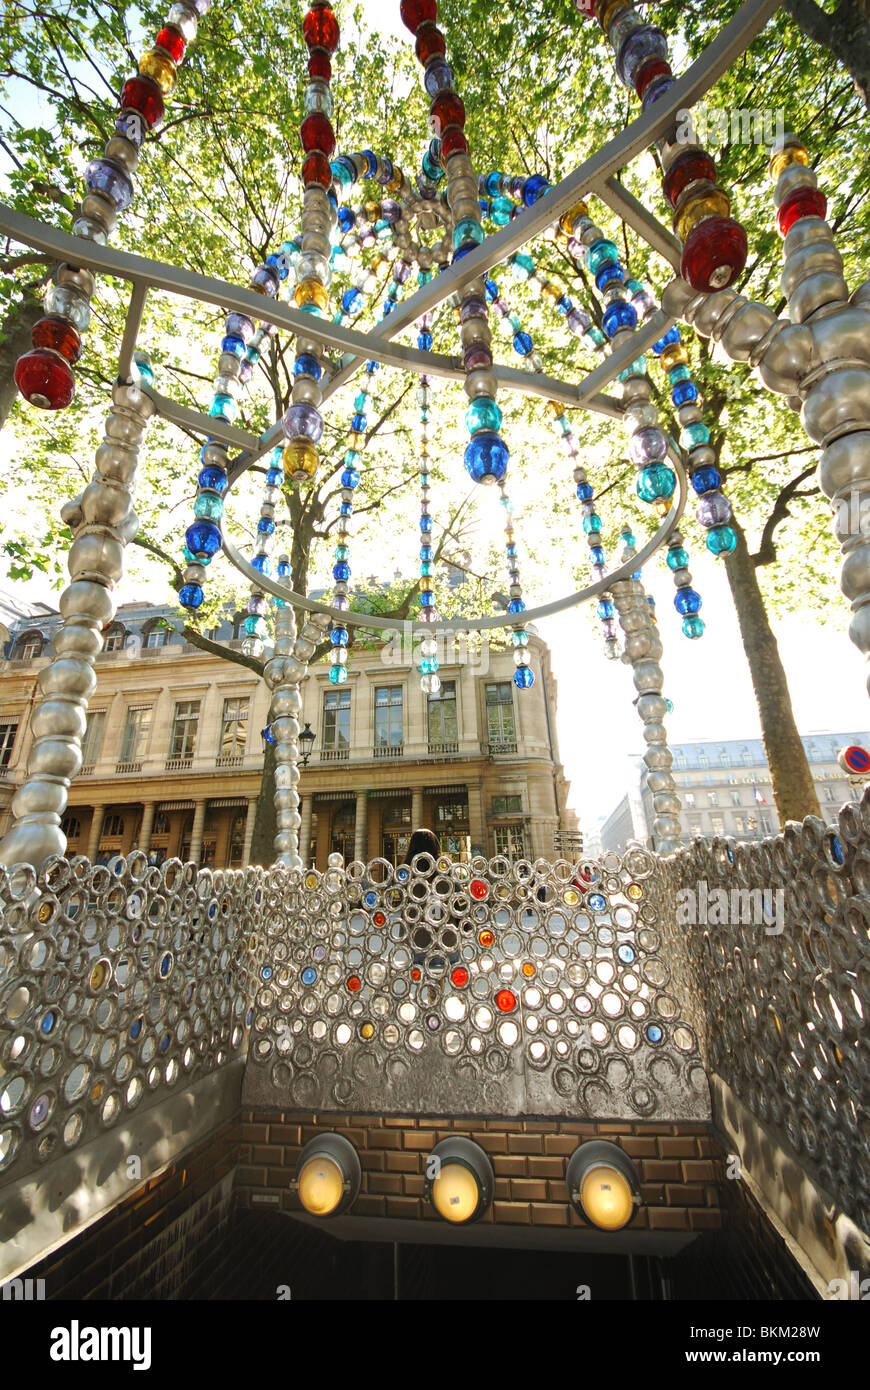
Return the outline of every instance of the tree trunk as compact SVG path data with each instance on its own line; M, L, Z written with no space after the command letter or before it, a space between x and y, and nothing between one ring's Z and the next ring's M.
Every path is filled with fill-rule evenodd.
M19 357L31 348L31 330L43 311L41 301L27 293L20 301L9 310L0 328L0 430L4 426L17 395L17 387L13 378L14 367Z
M275 803L275 762L274 745L266 743L265 750L263 772L258 796L250 858L250 863L268 867L275 863L274 839L277 831ZM255 736L259 736L258 730Z
M759 712L765 750L772 777L773 794L781 826L788 820L801 820L808 815L820 816L819 804L808 761L795 721L786 677L759 585L755 566L749 554L744 532L733 516L730 523L737 536L737 548L725 558L726 570L738 618Z
M856 89L866 106L870 107L870 0L843 0L832 14L825 11L813 0L783 0L784 8L806 35L825 48L838 60L852 79Z

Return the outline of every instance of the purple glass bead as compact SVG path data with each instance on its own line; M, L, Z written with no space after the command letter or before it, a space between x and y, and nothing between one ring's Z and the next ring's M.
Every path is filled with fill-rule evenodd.
M460 312L460 322L463 323L470 319L487 317L487 309L484 301L477 297L471 297L462 304Z
M318 409L313 405L306 403L293 404L285 413L283 419L283 428L285 435L288 439L300 438L308 440L315 445L319 442L323 433L323 419Z
M635 75L643 63L654 56L667 60L668 52L667 39L662 31L652 26L646 26L630 35L621 47L617 61L617 70L621 80L626 87L633 88Z
M732 509L729 500L719 491L702 496L695 513L698 521L704 526L708 528L728 522L732 514Z
M641 291L632 296L632 302L635 307L638 314L639 318L644 318L655 309L655 304L651 296L645 291Z
M271 267L261 265L255 271L252 277L252 284L263 288L268 296L273 297L277 296L279 285L279 278Z
M439 57L431 60L427 65L424 74L424 87L430 98L434 98L441 90L452 89L454 76L452 68L444 59Z
M633 435L628 442L628 453L631 460L637 467L643 467L655 461L663 461L667 456L667 443L663 430L651 426L642 428Z
M239 378L242 384L246 384L252 379L254 368L253 363L247 360L243 360L240 364L239 373Z
M123 212L130 204L133 197L133 184L126 172L112 161L104 158L95 158L88 164L85 173L85 183L90 192L103 194L111 201L117 212Z
M489 368L492 364L492 356L488 349L481 345L472 345L463 357L463 365L466 372L481 368Z
M588 315L583 311L574 308L566 315L566 323L570 331L578 336L582 335L591 325L591 321Z
M392 277L395 283L400 284L405 284L408 280L410 273L410 267L408 263L404 261L396 261L392 270Z
M247 606L247 610L249 614L260 616L265 616L268 612L268 603L263 595L257 594L250 597Z
M235 312L231 312L226 315L225 330L228 335L241 337L247 346L255 332L255 324L248 316Z
M602 623L602 629L605 636L609 638L617 635L616 623L614 619L605 619Z
M571 238L568 243L567 248L570 254L574 259L582 262L585 255L585 249L582 243L575 238Z
M332 606L339 611L344 612L350 610L350 601L348 596L344 594L334 595L333 603Z
M117 120L115 126L115 133L131 142L136 148L140 148L144 141L148 129L144 119L138 111L127 110Z
M418 617L419 621L429 623L434 623L438 621L438 614L434 607L421 608Z
M393 225L400 219L401 211L399 204L392 199L384 199L381 204L381 217L391 225Z

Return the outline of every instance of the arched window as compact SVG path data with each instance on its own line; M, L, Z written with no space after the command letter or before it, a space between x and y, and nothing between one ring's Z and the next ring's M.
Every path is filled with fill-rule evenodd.
M169 641L170 629L162 624L162 620L154 620L144 626L142 632L143 646L151 649L165 647Z
M43 635L38 632L30 631L18 638L15 650L16 659L23 660L32 660L37 658L41 655L44 643Z
M123 624L117 622L111 624L104 630L103 639L103 651L107 652L119 650L123 648L126 635L126 630Z

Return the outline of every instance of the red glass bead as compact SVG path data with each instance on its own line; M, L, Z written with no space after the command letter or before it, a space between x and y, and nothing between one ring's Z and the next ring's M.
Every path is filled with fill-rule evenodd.
M471 882L470 887L471 896L476 900L481 900L487 897L489 889L485 881L476 879Z
M672 76L672 71L670 65L666 59L656 56L648 60L637 72L634 79L635 90L639 99L642 99L647 88L654 79L660 76Z
M339 26L332 9L327 6L309 10L303 21L303 35L309 49L320 48L331 54L337 49L339 40Z
M427 24L422 26L417 34L415 46L416 55L424 67L431 57L444 55L446 51L446 43L443 35L434 24Z
M400 7L400 16L403 23L412 33L416 33L422 24L435 22L437 15L437 7L436 0L401 0Z
M308 62L308 71L311 78L318 78L330 82L332 73L330 61L328 55L322 50L313 50L310 55Z
M328 159L323 153L316 151L309 154L304 161L301 170L301 176L303 184L319 184L328 190L332 185L332 175Z
M455 93L448 91L443 91L433 100L430 111L430 125L435 135L439 136L450 127L464 127L465 121L465 109L462 101Z
M681 276L699 293L709 293L730 286L745 266L747 255L747 238L744 229L731 218L711 217L696 225L685 242L681 260Z
M156 38L156 46L162 49L167 53L174 63L179 64L182 60L185 52L186 42L181 32L172 26L166 26L159 31Z
M422 977L422 973L419 968L413 968L411 972L411 978L415 981L419 981Z
M347 987L350 992L358 992L362 987L362 982L358 976L352 974L347 981Z
M461 129L454 126L447 130L441 138L441 159L442 165L446 165L447 159L459 151L468 153L468 144Z
M451 980L453 985L458 988L464 987L468 982L468 972L465 967L457 966L453 971L451 975Z
M332 125L327 117L321 112L313 112L306 117L301 126L300 134L303 148L306 152L317 151L321 152L329 158L335 150L335 137Z
M382 911L378 911L373 914L373 921L376 926L384 926L386 923L386 916Z
M512 1012L516 1007L517 1002L514 993L507 989L502 989L495 995L495 1002L498 1009L502 1012Z
M798 189L781 205L776 214L776 226L781 237L785 238L793 224L801 218L810 216L824 218L827 211L827 200L824 194L816 189L807 187Z
M35 348L18 359L14 371L14 380L23 397L28 403L41 408L56 410L66 408L72 401L75 390L74 376L68 363L56 352L42 348Z
M162 93L158 85L149 78L137 75L127 81L121 93L121 109L137 111L151 128L163 118L165 108Z
M46 317L38 321L34 326L32 332L33 347L51 349L60 353L69 363L75 363L81 354L81 338L74 325L64 318Z
M678 157L665 176L663 182L663 191L671 206L675 207L680 196L689 185L699 180L705 180L715 184L716 170L714 160L703 151L694 150Z

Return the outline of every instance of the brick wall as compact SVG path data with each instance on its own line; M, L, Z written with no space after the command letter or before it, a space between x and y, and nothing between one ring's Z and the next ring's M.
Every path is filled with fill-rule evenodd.
M479 1144L491 1158L496 1182L494 1203L481 1219L483 1223L569 1227L585 1226L568 1201L564 1178L567 1160L581 1142L600 1137L620 1145L633 1160L640 1176L643 1204L634 1218L632 1229L683 1232L713 1231L721 1225L719 1185L723 1177L724 1152L704 1124L572 1122L553 1119L403 1118L356 1115L242 1111L237 1192L240 1205L257 1208L256 1196L273 1196L275 1210L301 1211L298 1197L287 1189L302 1146L320 1132L337 1131L349 1139L360 1153L363 1183L352 1214L405 1219L440 1220L429 1203L423 1201L425 1160L434 1145L449 1134L464 1134Z

